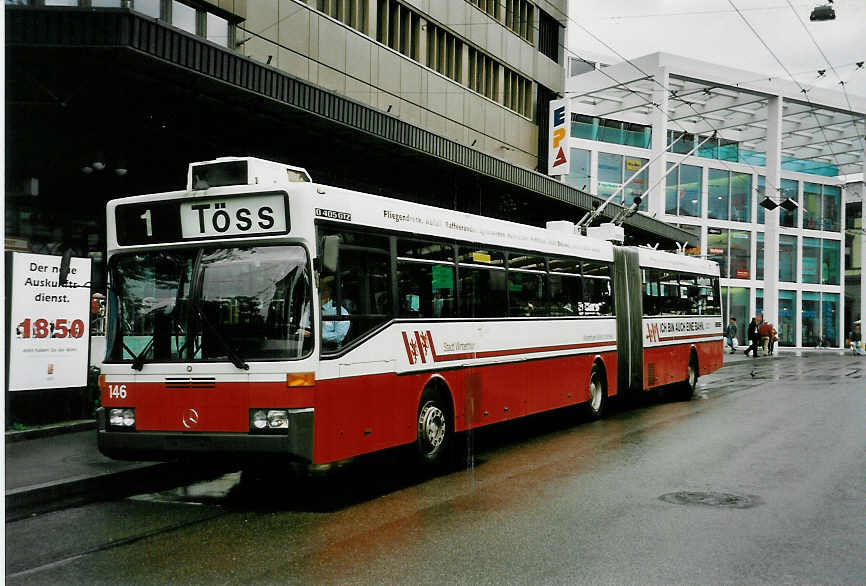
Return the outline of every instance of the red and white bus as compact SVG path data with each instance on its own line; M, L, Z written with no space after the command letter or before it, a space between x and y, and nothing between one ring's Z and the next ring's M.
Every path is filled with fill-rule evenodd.
M107 207L109 281L107 347L102 373L98 444L103 454L120 459L163 459L212 455L253 459L277 455L315 468L394 446L415 444L422 460L437 464L453 443L454 433L580 403L593 418L602 416L610 399L677 382L689 397L699 377L722 366L722 325L717 264L700 259L642 248L623 247L561 229L535 227L311 183L305 170L253 158L223 158L190 165L186 190L112 200Z

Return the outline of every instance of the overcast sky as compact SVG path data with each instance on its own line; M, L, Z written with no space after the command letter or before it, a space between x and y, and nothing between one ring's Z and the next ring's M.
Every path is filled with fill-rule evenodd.
M571 3L570 18L611 47L605 47L571 22L567 47L576 52L587 51L600 55L615 55L611 48L628 59L659 51L667 52L790 80L784 69L761 43L728 0L576 0ZM835 0L836 20L810 23L809 16L813 8L828 1L789 0L839 76L836 76L806 32L787 0L732 0L734 4L799 83L840 90L839 80L845 80L848 93L866 97L866 66L858 70L855 63L866 59L866 0ZM824 77L819 79L818 70L826 70Z

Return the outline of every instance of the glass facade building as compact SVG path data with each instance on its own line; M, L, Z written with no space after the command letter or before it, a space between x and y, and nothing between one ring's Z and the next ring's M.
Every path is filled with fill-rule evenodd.
M629 205L644 185L649 186L640 210L697 235L701 246L685 251L718 262L720 269L724 318L736 317L742 342L751 316L764 311L765 263L768 218L774 213L779 221L775 234L777 270L773 304L780 345L796 347L842 347L850 319L845 317L851 303L845 301L846 217L842 173L858 171L850 168L790 148L810 143L804 135L782 137L778 153L779 190L769 194L767 187L767 154L763 146L767 126L728 123L726 116L749 121L750 114L733 109L704 119L699 110L690 110L681 98L683 91L700 97L703 110L709 110L714 90L711 77L690 78L688 83L668 68L660 72L670 83L655 84L646 80L629 82L627 89L614 84L616 64L595 77L585 71L566 82L567 94L585 93L572 99L572 173L561 180L605 198L638 169L647 174L625 195L616 200ZM773 96L760 97L744 94L719 96L722 111L731 100L754 104L748 108L752 118L767 116ZM674 130L684 123L697 127L715 124L731 128L725 138L714 136L688 154L713 133ZM798 205L791 210L779 207L769 211L759 204L768 196L777 204L789 198ZM802 106L789 104L795 97L778 98L779 108L794 111ZM680 93L663 97L658 87L674 87L681 85ZM646 56L646 63L665 60L663 53ZM642 109L637 105L639 94L648 97ZM606 96L620 90L619 103ZM667 138L666 143L652 142L660 136ZM643 71L652 72L652 66L643 65ZM677 65L688 60L678 57ZM666 111L667 121L658 114ZM624 64L624 77L630 70Z

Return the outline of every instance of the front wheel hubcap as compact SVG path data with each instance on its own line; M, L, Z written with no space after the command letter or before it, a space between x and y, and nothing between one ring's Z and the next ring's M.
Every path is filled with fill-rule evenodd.
M430 454L435 452L443 443L445 436L446 425L444 412L435 404L429 403L421 411L418 422L419 428L419 433L426 453Z

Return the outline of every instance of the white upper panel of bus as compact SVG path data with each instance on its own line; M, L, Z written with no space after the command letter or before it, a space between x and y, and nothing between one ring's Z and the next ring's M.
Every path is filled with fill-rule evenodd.
M719 276L719 267L716 262L692 256L677 254L645 248L638 248L640 266L643 267L664 269Z
M319 186L316 203L316 216L336 220L347 225L368 226L391 231L403 231L421 237L425 236L466 241L513 249L527 249L550 254L572 255L591 259L613 261L613 249L610 243L577 235L420 204L328 186Z
M110 248L117 246L115 226L111 220L117 204L185 198L222 197L277 188L289 193L293 217L324 219L359 228L367 227L403 232L421 237L452 239L511 249L528 249L542 253L567 255L605 261L613 261L613 245L609 242L570 233L506 221L329 186L309 183L309 177L303 169L248 157L230 157L213 161L192 163L190 167L208 163L219 163L249 160L250 173L268 177L266 181L259 179L253 184L230 185L190 191L175 191L129 197L108 202L108 239ZM640 266L672 269L718 275L718 265L713 262L686 256L639 248ZM311 234L310 230L298 230L297 224L293 224L291 232Z

